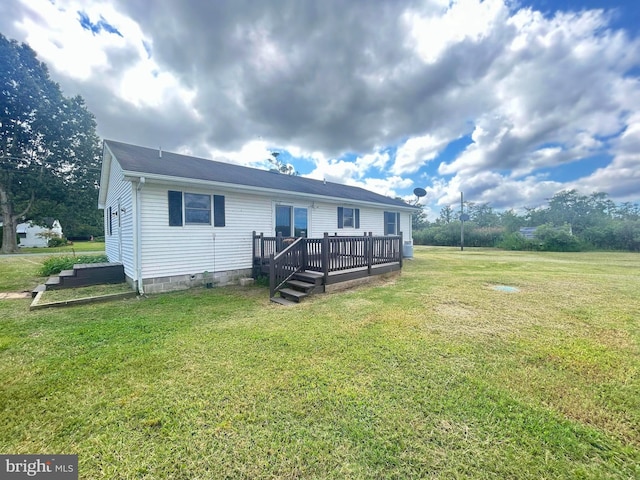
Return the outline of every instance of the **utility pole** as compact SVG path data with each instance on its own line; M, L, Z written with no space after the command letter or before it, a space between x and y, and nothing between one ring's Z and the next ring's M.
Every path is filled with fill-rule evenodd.
M460 216L461 222L461 251L465 250L464 249L464 223L465 219L464 212L463 207L464 209L463 192L460 192L461 200L461 212Z

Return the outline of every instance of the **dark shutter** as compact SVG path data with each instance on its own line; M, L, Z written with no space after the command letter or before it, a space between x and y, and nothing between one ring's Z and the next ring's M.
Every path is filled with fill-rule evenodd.
M341 229L342 227L343 229L343 207L338 207L337 209L338 223L337 228Z
M225 227L225 197L221 195L214 195L214 227Z
M112 207L108 207L107 212L107 233L110 237L112 234Z
M400 214L398 211L396 214L395 212L396 222L396 229L395 233L396 235L400 235Z
M355 224L355 228L358 229L360 228L360 217L359 210L357 207L355 210L354 208Z
M168 191L168 204L169 222L169 226L183 226L182 207L182 192L178 191Z

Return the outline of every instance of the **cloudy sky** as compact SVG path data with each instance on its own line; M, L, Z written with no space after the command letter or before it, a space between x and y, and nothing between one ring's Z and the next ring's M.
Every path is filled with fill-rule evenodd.
M276 151L302 175L364 187L391 196L411 198L414 187L425 187L429 195L422 199L430 220L434 220L443 206L457 204L462 190L469 201L490 203L496 210L539 206L559 190L575 188L586 194L606 191L615 202L640 202L640 2L636 0L214 0L1 0L0 33L31 45L68 96L81 94L96 117L99 134L104 138L264 168L269 152Z

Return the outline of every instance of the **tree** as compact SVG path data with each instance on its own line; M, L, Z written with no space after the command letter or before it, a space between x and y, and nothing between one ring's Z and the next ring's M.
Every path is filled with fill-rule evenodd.
M468 212L471 221L478 225L480 227L494 227L499 225L500 219L499 215L495 213L489 203L484 203L478 204L471 202L468 205Z
M267 161L274 165L276 170L281 173L294 176L298 176L299 174L291 164L287 164L283 162L278 158L280 154L279 152L272 152L271 157L267 158Z
M454 212L451 206L446 206L441 209L438 219L435 221L438 223L442 223L447 224L453 221L454 219Z
M16 224L28 214L44 213L44 207L52 203L64 203L65 191L77 192L88 188L89 183L96 178L99 164L100 143L95 131L95 119L88 111L81 97L65 98L58 84L51 80L47 66L38 60L36 54L28 45L9 40L0 33L0 213L4 222L2 252L7 253L17 251Z

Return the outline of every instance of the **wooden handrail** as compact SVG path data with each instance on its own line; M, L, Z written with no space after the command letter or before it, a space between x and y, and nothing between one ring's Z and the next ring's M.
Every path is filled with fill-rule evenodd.
M262 234L258 235L254 233L254 265L266 265L268 258L270 283L270 293L272 298L296 272L306 270L315 271L323 274L326 282L330 273L357 268L365 268L370 275L374 266L389 263L399 263L402 268L402 234L395 236L374 236L370 233L363 236L330 236L326 234L321 238L306 238L302 237L295 239L293 243L280 251L283 241L282 237L266 237Z
M303 248L307 248L303 237L297 239L290 245L276 255L271 254L269 267L270 271L270 297L274 297L275 295L294 274L305 269L304 260Z

